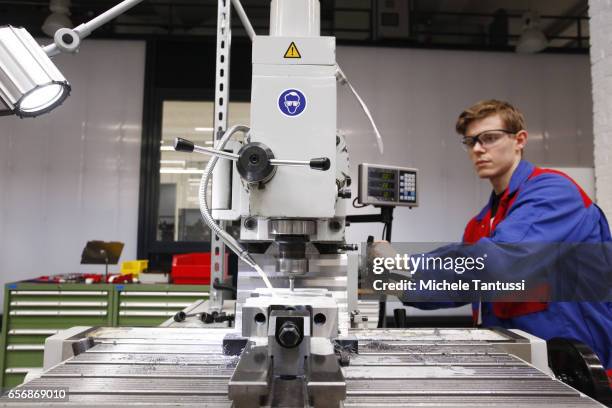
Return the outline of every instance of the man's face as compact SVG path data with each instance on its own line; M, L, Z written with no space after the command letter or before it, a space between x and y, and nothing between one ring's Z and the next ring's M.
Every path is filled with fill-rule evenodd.
M521 131L517 135L505 134L489 146L484 146L480 143L477 143L468 150L470 158L475 168L476 172L480 178L494 179L502 176L512 169L515 164L520 161L522 149L525 145L527 134L525 131ZM469 137L481 134L490 130L495 130L506 129L505 124L498 114L494 114L479 120L472 121L466 130L465 135Z

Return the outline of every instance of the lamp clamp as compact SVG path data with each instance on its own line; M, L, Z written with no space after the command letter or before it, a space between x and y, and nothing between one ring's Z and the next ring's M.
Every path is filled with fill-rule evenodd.
M58 47L60 51L68 53L74 53L78 51L80 45L81 39L76 31L70 28L60 28L55 32L54 37L54 44Z

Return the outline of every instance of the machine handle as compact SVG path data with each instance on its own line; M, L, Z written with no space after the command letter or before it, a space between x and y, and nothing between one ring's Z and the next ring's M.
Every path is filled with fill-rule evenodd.
M233 153L221 150L196 145L191 141L186 139L180 138L176 138L174 146L175 151L186 152L190 153L194 152L209 155L231 160L238 160L239 156Z
M176 138L174 146L175 151L187 152L189 153L193 152L215 156L235 161L239 159L241 155L233 153L206 147L196 145L191 141L181 138ZM302 161L296 160L267 159L271 166L308 166L312 169L316 170L327 171L331 166L330 158L325 157Z
M309 164L311 169L326 171L330 169L331 163L329 158L323 157L325 158L315 158L310 160Z
M194 147L195 147L194 143L186 139L180 138L176 138L175 141L174 147L175 151L188 152L190 153L194 151Z

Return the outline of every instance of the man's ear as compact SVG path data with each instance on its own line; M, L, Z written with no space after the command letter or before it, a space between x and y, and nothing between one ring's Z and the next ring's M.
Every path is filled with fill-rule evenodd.
M518 147L522 150L526 146L528 138L528 132L525 130L521 130L516 134L515 138L517 143L517 147Z

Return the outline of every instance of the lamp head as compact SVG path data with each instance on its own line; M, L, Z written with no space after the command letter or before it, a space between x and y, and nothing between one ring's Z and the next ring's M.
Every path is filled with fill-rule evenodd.
M68 96L70 92L70 85L47 55L30 34L23 28L17 28L10 26L0 27L0 99L6 108L0 114L14 114L20 117L33 117L47 112L60 105Z

